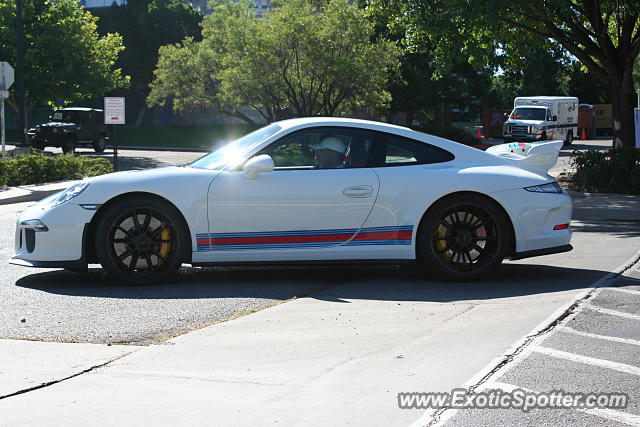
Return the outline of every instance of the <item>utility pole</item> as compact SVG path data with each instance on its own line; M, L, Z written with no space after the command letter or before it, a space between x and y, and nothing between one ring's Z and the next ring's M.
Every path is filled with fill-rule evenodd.
M17 99L20 131L20 140L21 144L26 145L26 138L27 124L25 104L24 70L24 59L25 55L24 50L24 30L22 16L22 0L16 0L16 29L17 47L16 70L17 94Z

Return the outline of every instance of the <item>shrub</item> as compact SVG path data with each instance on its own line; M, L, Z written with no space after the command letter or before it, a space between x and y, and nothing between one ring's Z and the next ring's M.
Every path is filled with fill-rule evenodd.
M424 127L413 127L414 130L422 132L471 146L480 144L483 142L463 129L451 126L428 125Z
M572 166L577 170L571 176L573 188L578 191L629 194L640 194L640 149L631 147L615 149L610 149L606 151L573 152Z
M111 163L108 159L100 158L90 158L71 155L45 156L37 154L29 154L13 158L8 158L4 161L0 161L0 186L14 186L59 181L79 179L90 176L94 176L112 172L113 170Z

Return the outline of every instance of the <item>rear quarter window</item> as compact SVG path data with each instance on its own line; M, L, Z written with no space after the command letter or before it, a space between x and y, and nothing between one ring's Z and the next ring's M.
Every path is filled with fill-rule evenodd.
M379 138L373 160L373 167L388 167L440 163L451 161L456 157L453 154L439 147L419 141L397 135L389 134L381 134Z

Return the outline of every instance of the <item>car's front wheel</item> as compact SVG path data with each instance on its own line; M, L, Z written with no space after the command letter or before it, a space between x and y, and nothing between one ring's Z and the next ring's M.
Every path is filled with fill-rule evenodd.
M569 146L573 143L573 133L571 130L567 132L566 137L564 141L564 145Z
M499 265L508 253L509 237L508 220L502 210L492 202L479 195L473 194L461 194L447 197L431 208L421 221L417 243L417 254L418 260L426 270L446 280L459 281L473 281L483 276Z
M106 140L105 136L102 134L97 137L97 138L93 143L93 147L95 152L98 153L103 153L106 147Z
M67 154L70 153L74 153L76 146L77 142L75 136L70 136L64 139L61 147L63 152L63 153Z
M179 212L169 204L152 197L142 197L134 199L124 199L108 207L108 211L98 221L96 229L96 254L103 268L116 279L132 284L147 284L157 282L174 273L180 266L189 241L187 227Z

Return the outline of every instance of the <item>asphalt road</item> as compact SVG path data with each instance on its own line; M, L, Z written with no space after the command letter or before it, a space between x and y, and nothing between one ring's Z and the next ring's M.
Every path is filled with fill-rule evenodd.
M613 426L640 425L640 389L637 384L640 373L640 264L624 275L579 303L569 316L547 333L542 335L529 345L521 354L498 371L482 388L506 392L517 389L537 393L561 390L566 393L625 393L628 398L626 407L585 407L583 400L574 408L520 410L516 409L466 409L451 413L444 411L440 425L449 426L540 425L602 425Z
M602 231L602 226L579 226L573 241L578 250L570 253L506 264L487 285L419 283L421 279L409 270L398 267L369 267L333 268L329 267L235 268L182 268L176 280L167 284L139 287L124 286L115 282L96 265L86 275L53 269L30 269L5 263L13 253L15 216L26 204L0 206L0 263L2 270L0 281L0 338L19 338L61 341L108 343L150 343L234 316L268 306L293 297L307 295L332 287L338 296L344 286L357 280L361 283L354 291L367 298L366 278L388 284L408 299L467 300L506 294L524 295L582 288L630 256L640 242L640 228L616 227ZM529 275L538 276L540 280L525 289L518 286L519 266ZM593 253L594 248L606 244L611 247L607 259ZM374 299L391 297L373 293L369 297ZM568 268L549 268L550 263ZM563 276L563 281L552 280L558 275ZM378 284L377 291L384 291Z

